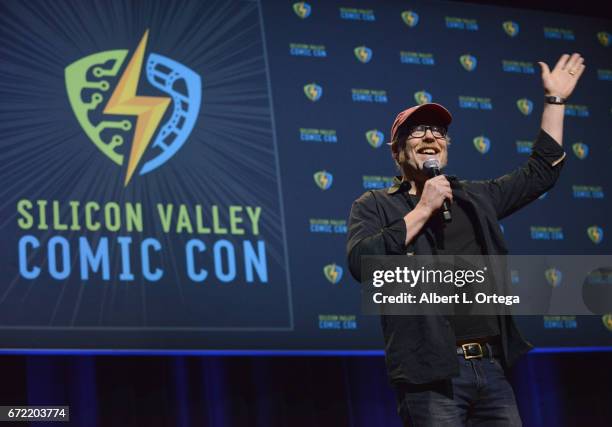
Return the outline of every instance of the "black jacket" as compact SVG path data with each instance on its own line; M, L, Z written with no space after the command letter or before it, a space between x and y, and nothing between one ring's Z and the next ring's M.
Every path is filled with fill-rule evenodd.
M523 166L512 172L496 179L481 181L461 181L449 176L454 199L465 201L469 215L475 216L476 230L484 247L485 253L491 255L506 255L508 250L498 221L511 214L540 196L554 185L560 173L565 153L550 135L541 130L533 146L532 154ZM458 375L459 369L455 351L455 335L447 319L443 316L388 316L381 316L388 374L391 382L404 381L417 384L446 379ZM410 189L397 177L392 188L381 190L372 190L365 193L354 202L350 213L347 248L350 273L360 282L361 255L371 255L432 254L433 239L425 228L405 247L406 230L403 218L412 208L404 193ZM508 367L532 347L521 336L511 316L500 316L500 326L504 363Z

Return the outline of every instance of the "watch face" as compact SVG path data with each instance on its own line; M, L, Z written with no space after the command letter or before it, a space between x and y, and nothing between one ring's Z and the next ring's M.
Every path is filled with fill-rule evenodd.
M546 102L552 104L564 104L565 102L565 100L563 98L555 96L548 96L546 97L545 98Z

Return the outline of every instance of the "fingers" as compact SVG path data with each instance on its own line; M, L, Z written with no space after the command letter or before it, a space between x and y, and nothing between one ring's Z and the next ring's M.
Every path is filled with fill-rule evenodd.
M586 67L584 64L580 64L577 68L574 77L575 75L576 79L579 79L582 74L584 71Z
M571 70L575 72L577 74L580 69L580 68L584 66L584 58L580 56L578 60Z
M542 78L545 78L549 76L550 74L550 70L547 64L543 62L538 62L539 66L540 65L542 73Z
M451 189L449 188L443 192L443 195L445 199L452 203L453 199L453 197Z
M431 182L432 185L434 185L440 194L450 201L452 201L452 191L449 180L443 175L440 175L429 180L428 182Z
M553 70L553 71L562 70L564 69L568 60L570 56L567 54L563 54L558 61L555 66Z
M573 53L565 65L563 69L568 71L572 71L575 72L576 70L577 65L578 65L583 62L583 58L577 53Z
M434 184L438 186L438 185L442 187L450 189L450 183L446 177L445 175L440 175L428 180L431 181L433 185Z

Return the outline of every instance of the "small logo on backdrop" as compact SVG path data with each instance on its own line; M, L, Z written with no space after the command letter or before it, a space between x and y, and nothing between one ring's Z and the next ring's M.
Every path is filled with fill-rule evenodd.
M518 270L512 270L510 271L511 279L511 283L514 284L519 284L520 282L520 274Z
M401 13L401 17L404 23L409 27L414 27L418 24L419 20L419 15L413 11L408 10Z
M611 44L612 40L612 36L610 33L604 32L598 32L597 34L597 38L599 42L602 46L607 47Z
M602 320L604 325L608 330L612 332L612 313L609 313L602 316Z
M379 176L363 175L362 180L363 188L367 190L374 189L381 189L391 187L394 183L394 176Z
M460 108L465 109L488 110L492 110L493 106L491 98L484 97L464 96L459 96L458 99Z
M388 103L388 98L386 90L369 89L355 88L351 88L352 102L381 103Z
M382 144L384 140L384 134L380 131L376 129L374 129L366 132L366 137L368 144L374 148L379 148Z
M319 329L326 330L326 329L335 330L354 330L358 329L357 319L355 315L322 314L321 314L319 314L318 321Z
M519 32L519 24L515 22L511 21L506 21L504 22L503 22L502 26L505 32L508 36L513 37L517 36Z
M333 284L337 284L341 280L343 273L343 268L334 263L325 266L323 270L325 276L328 281Z
M476 31L479 29L478 24L476 19L469 19L457 17L452 17L446 16L445 19L446 27L454 29L472 31Z
M554 288L558 287L560 284L562 280L562 272L559 270L555 268L550 268L546 270L545 271L545 277L548 283Z
M289 52L291 56L315 57L319 58L323 58L327 57L326 45L318 45L299 43L289 43Z
M312 233L342 234L347 234L348 229L346 220L342 219L316 218L309 218L309 231Z
M315 83L314 82L304 86L303 90L307 98L313 102L314 102L318 101L321 97L323 93L323 88Z
M319 171L315 173L314 173L313 177L316 184L321 190L327 190L332 186L333 180L333 175L330 173L323 170L324 171Z
M599 244L603 239L604 233L602 228L598 226L594 225L587 228L587 234L590 240L595 244Z
M307 142L318 142L333 143L337 143L338 141L336 130L332 129L325 129L303 128L299 128L300 136L300 140Z
M420 52L400 51L400 62L403 64L407 64L428 65L432 66L435 65L435 59L433 54L429 53Z
M372 58L372 53L373 53L371 49L365 46L359 46L354 49L354 51L355 57L362 63L369 63Z
M308 3L304 2L297 2L293 4L293 10L298 17L302 19L305 19L309 17L311 13L311 7Z
M473 143L476 150L482 154L486 154L489 151L490 147L490 143L491 145L489 138L483 135L479 136L478 136L473 139Z
M601 80L612 81L612 69L598 69L597 71L598 79Z
M517 140L516 143L516 148L518 153L523 154L530 154L532 151L533 142L532 141L522 140Z
M530 231L531 239L536 240L564 240L564 235L562 227L538 226L531 226Z
M565 115L567 116L571 116L583 118L589 117L590 113L587 105L570 104L566 104L565 107Z
M477 64L477 58L474 56L467 54L463 54L465 55L460 56L459 60L461 64L466 71L472 71L476 68Z
M414 93L414 98L417 103L417 104L421 104L430 103L432 99L432 95L424 90L420 91L418 91Z
M543 316L543 325L545 329L577 329L578 325L577 324L576 316L560 316Z
M530 115L533 109L533 102L526 98L522 98L518 100L517 100L516 104L518 109L524 115Z
M581 142L577 142L577 143L572 144L572 150L576 157L581 160L585 159L588 156L589 152L589 146Z
M348 8L342 7L338 9L340 13L340 18L344 20L365 21L375 21L376 19L373 9L368 9Z
M502 68L504 72L516 73L533 74L535 73L535 68L533 63L524 61L508 60L502 60Z
M605 194L602 186L592 185L572 185L572 192L574 198L585 199L605 199Z
M575 40L575 36L573 30L564 28L548 27L543 27L544 35L545 39L567 40L571 41Z
M71 107L82 129L99 150L117 165L122 166L129 151L124 186L127 186L136 171L143 175L152 171L166 163L186 143L198 117L201 101L201 78L197 73L172 59L152 52L145 58L149 30L147 30L126 65L111 95L103 94L111 89L111 83L104 78L116 78L128 55L128 49L109 50L89 55L74 62L65 68L66 88ZM142 68L145 61L146 78L149 85L170 96L141 96L137 94ZM124 147L124 135L135 127L130 147ZM146 152L155 154L139 168L139 164ZM115 116L135 116L135 126L130 120L115 118ZM165 123L160 123L171 105L172 113ZM92 122L92 113L101 115L102 119L96 123ZM98 110L101 103L108 98L103 108ZM177 90L182 85L183 90Z

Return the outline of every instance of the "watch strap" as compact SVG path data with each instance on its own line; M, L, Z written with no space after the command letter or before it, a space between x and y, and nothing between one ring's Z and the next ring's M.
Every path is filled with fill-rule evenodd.
M555 104L560 105L565 104L566 101L567 100L558 96L545 96L545 102L551 104Z

